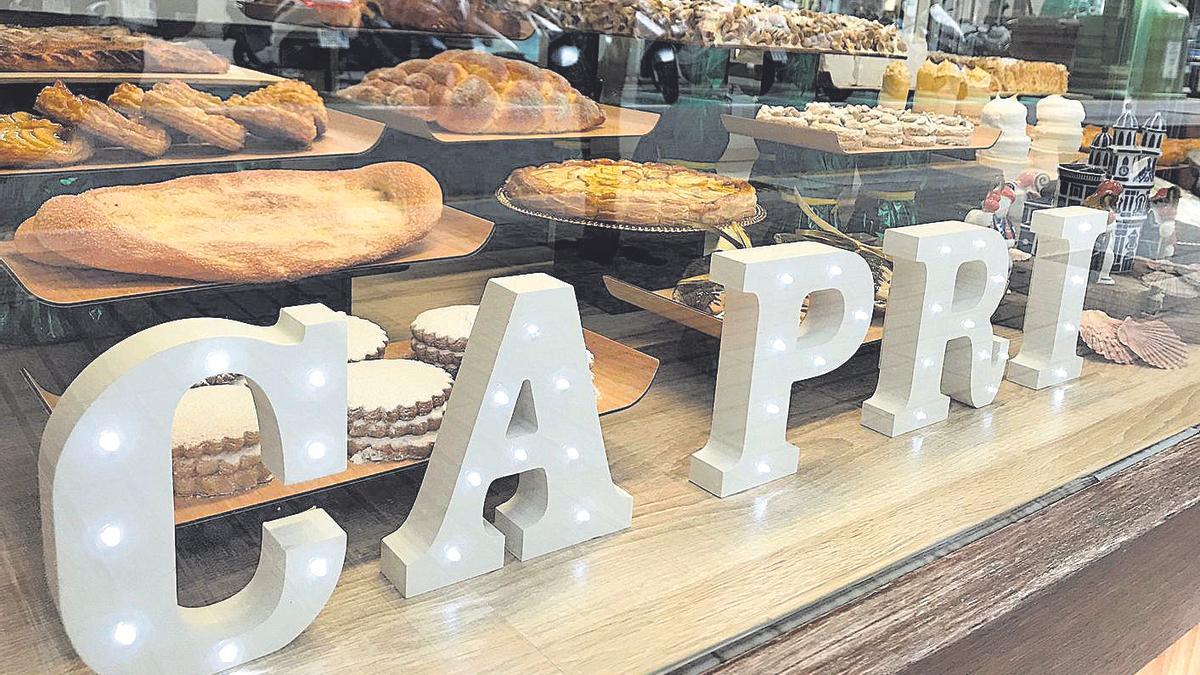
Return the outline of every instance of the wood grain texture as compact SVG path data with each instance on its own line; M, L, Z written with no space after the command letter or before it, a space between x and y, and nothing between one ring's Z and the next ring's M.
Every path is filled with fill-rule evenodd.
M49 167L14 169L0 169L0 177L34 174L62 174L69 176L90 171L130 168L163 167L274 160L290 160L362 154L373 148L381 138L385 125L336 110L330 110L327 131L307 148L290 150L262 145L252 146L235 153L225 152L214 146L201 144L173 144L165 156L152 159L139 158L131 152L113 148L101 148L84 163L67 167Z
M603 278L606 287L613 296L640 308L718 339L721 335L722 319L675 300L673 296L673 289L665 289L650 291L607 275ZM883 335L883 317L881 313L875 315L864 339L864 344L880 342Z
M56 81L62 81L66 83L108 83L115 84L120 82L151 83L173 80L181 80L188 83L208 85L265 85L285 79L281 77L231 64L226 73L170 73L148 72L6 72L0 73L0 84L35 83L52 83Z
M10 274L24 290L42 302L56 306L70 306L234 286L230 284L120 273L105 270L58 267L37 263L18 254L12 241L0 241L0 259ZM395 255L383 260L354 266L342 272L348 274L370 274L390 271L399 266L468 256L478 251L490 238L493 228L492 222L450 207L445 207L442 216L429 235Z
M1200 671L1200 625L1188 632L1152 661L1138 671L1137 675L1191 675Z
M1045 507L1053 495L1018 510L1028 516L903 577L875 593L808 624L786 631L765 645L713 669L721 674L792 671L842 673L1131 673L1200 617L1200 563L1192 553L1200 521L1200 434L1192 437L1121 472L1118 466L1092 476L1081 490ZM1191 659L1186 643L1175 654Z
M859 404L874 391L878 350L870 345L831 375L795 386L788 438L802 449L799 474L727 499L717 499L687 481L688 457L706 441L711 413L715 340L645 312L607 316L589 310L585 326L661 360L655 385L636 407L604 417L602 424L614 480L636 500L632 529L523 563L512 560L500 571L413 599L403 599L378 571L379 539L399 526L411 507L420 468L178 530L181 598L188 605L219 601L247 582L256 559L260 521L313 506L326 507L350 535L347 567L327 608L295 643L249 667L274 672L318 673L372 670L434 672L642 672L671 666L831 597L855 592L853 584L913 558L932 546L1193 424L1200 397L1200 353L1182 370L1170 372L1087 361L1082 380L1038 393L1004 382L995 405L980 411L954 404L947 423L891 440L859 426ZM12 433L0 439L7 463L0 487L0 659L36 671L80 671L44 587L37 513L34 449L43 419L17 376L0 368L0 402L10 409ZM533 235L527 246L391 275L355 280L355 312L399 335L419 311L454 303L477 302L487 277L548 269ZM90 346L68 345L54 355L32 348L5 355L64 379Z
M349 101L338 101L335 106L358 115L379 121L408 134L445 143L571 139L642 136L653 130L659 119L659 114L603 104L599 105L606 117L604 123L597 127L583 131L550 133L519 134L471 134L446 131L418 118L405 114L399 107L365 104Z

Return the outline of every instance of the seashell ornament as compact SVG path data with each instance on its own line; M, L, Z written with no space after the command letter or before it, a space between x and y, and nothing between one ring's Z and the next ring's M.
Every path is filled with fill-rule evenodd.
M1168 297L1184 299L1194 299L1200 297L1200 286L1190 282L1187 277L1181 277L1164 271L1155 271L1142 277L1142 282Z
M1136 360L1136 354L1119 339L1118 330L1122 323L1102 311L1096 310L1084 310L1081 315L1079 330L1080 337L1089 348L1100 356L1110 361L1120 364L1133 364Z
M1176 333L1165 323L1159 320L1136 321L1128 317L1120 324L1117 330L1118 339L1147 364L1158 368L1169 369L1179 368L1186 364L1188 353L1186 345Z

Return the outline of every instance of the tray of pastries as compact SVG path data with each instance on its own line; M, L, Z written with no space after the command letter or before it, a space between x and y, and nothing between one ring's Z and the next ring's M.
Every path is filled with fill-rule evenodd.
M497 193L498 200L504 205L525 214L563 222L614 229L664 233L693 233L699 230L720 231L726 229L736 230L764 220L765 212L757 203L755 190L747 181L667 164L634 162L626 160L597 159L593 160L573 160L515 169Z
M18 227L11 242L0 242L0 259L23 289L49 305L73 305L239 284L275 283L334 273L357 275L390 271L413 263L472 255L490 239L493 223L445 206L438 183L425 169L403 162L384 162L356 169L329 171L259 170L189 176L151 184L96 188L79 194L54 196Z
M1029 61L1008 57L954 55L941 52L932 52L928 58L935 64L950 62L967 69L979 68L991 75L993 93L1005 95L1035 95L1066 94L1068 90L1069 71L1065 65L1051 62Z
M981 126L962 116L933 113L916 113L910 110L859 105L835 106L825 103L809 103L803 110L788 106L762 106L754 118L721 115L725 126L731 133L832 153L848 155L959 149L984 149L994 145L999 136L999 130Z
M0 24L0 83L65 81L72 82L138 81L147 82L176 78L194 82L229 84L260 84L283 79L275 76L232 65L225 57L215 54L200 42L173 42L131 31L121 26L68 26L28 27Z
M720 0L623 0L613 3L597 3L584 0L547 0L533 5L544 23L561 30L588 31L712 47L819 53L848 54L903 58L908 48L895 26L853 16L756 2L724 2Z
M404 132L444 142L472 142L506 140L627 136L641 136L652 130L660 117L656 114L597 104L570 86L561 75L523 61L500 57L478 51L450 50L428 59L414 59L398 65L369 72L361 82L338 91L336 96L350 105L346 109L363 116L382 121Z
M444 0L424 0L417 2L405 0L271 0L240 1L237 6L247 17L267 22L333 28L351 28L368 30L374 33L398 32L409 33L453 34L458 36L520 40L530 38L535 30L524 14L490 2L471 0L464 2Z
M118 168L360 154L377 145L385 125L339 111L327 111L319 94L304 82L285 80L224 100L175 79L145 89L128 82L119 83L105 101L75 94L63 81L43 88L34 101L33 111L0 116L0 175L113 169Z

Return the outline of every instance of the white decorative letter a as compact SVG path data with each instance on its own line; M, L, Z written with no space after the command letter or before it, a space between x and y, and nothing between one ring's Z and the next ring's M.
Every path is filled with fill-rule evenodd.
M572 287L543 273L493 279L487 285L428 468L412 511L402 527L382 540L382 571L408 597L502 568L506 548L522 561L629 527L632 516L632 497L612 484L574 293ZM494 479L517 474L521 477L515 497L497 508L494 526L483 519L484 497Z

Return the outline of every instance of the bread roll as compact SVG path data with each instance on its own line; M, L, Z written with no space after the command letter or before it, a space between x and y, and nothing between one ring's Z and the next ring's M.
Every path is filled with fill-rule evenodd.
M18 228L14 237L18 253L43 264L81 266L120 272L220 282L276 282L327 273L390 256L426 236L441 215L442 199L439 183L423 168L400 161L341 171L262 170L183 177L155 184L109 187L53 197Z
M590 129L603 123L606 117L597 104L570 86L566 79L556 73L519 60L503 58L477 51L450 50L429 59L418 59L368 73L362 83L340 90L339 97L370 103L397 106L405 113L439 125L448 131L472 134L499 133L555 133Z

